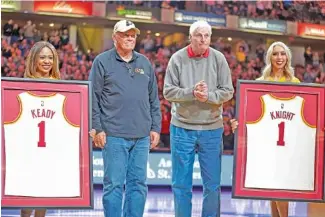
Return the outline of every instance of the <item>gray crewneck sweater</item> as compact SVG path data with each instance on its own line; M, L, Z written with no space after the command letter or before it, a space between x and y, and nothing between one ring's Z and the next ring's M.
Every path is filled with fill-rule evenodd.
M229 67L223 54L213 48L209 48L209 55L206 59L201 57L189 58L187 51L187 46L173 54L169 62L166 73L163 93L165 98L172 103L172 111L171 109L172 118L171 123L176 126L192 130L211 130L223 127L223 120L222 113L223 111L222 104L233 97L234 89L232 85L231 73ZM194 97L193 92L195 84L203 79L208 84L208 102L200 102Z

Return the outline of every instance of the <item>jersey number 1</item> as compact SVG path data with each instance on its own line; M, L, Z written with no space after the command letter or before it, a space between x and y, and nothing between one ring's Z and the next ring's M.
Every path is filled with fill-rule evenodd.
M284 135L285 126L285 122L280 122L278 125L279 132L278 137L277 145L280 146L285 146Z
M45 121L41 121L38 125L39 131L39 136L38 147L46 147L45 136Z

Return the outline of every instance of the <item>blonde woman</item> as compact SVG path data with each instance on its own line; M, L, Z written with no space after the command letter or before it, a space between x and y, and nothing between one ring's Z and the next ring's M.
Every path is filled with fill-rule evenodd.
M290 49L282 42L274 42L269 48L266 54L265 60L266 64L265 68L263 69L262 76L256 80L283 82L289 82L300 83L299 79L294 76L294 70L291 66L291 62L292 56ZM289 205L288 201L271 201L271 211L272 217L288 217L288 209ZM232 128L232 130L235 131L238 125L237 120L233 119L230 121Z
M27 78L35 78L42 79L40 78L53 79L60 79L60 76L58 60L58 56L56 51L52 44L44 41L41 41L34 44L29 53L26 62L26 67L24 77ZM33 209L25 208L21 210L21 217L29 217L33 214ZM45 217L46 213L46 209L36 209L34 213L34 217ZM39 174L33 174L36 175L41 175Z

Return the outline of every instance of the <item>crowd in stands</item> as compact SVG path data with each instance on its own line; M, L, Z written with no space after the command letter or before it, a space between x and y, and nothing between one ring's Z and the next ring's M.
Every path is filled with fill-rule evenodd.
M196 1L196 5L204 12L213 13L219 15L235 15L243 17L283 20L312 23L320 23L321 20L325 20L325 1L296 0L270 1L261 0L253 1L243 1L235 0L231 1L219 0L204 0L202 1ZM153 8L163 8L179 10L185 10L189 11L193 8L191 7L186 8L188 1L149 1L136 0L132 1L107 1L111 3L133 6L139 6Z
M325 16L325 6L324 2L316 1L302 1L300 0L296 1L292 0L284 1L223 1L213 1L207 0L202 2L203 6L205 7L205 11L221 15L223 14L230 15L235 15L243 17L259 18L264 19L268 19L283 20L303 22L314 23L319 23L320 20L324 20Z
M27 21L26 26L18 26L13 20L9 20L7 24L4 25L3 30L4 34L1 43L2 52L1 61L1 70L2 76L19 77L23 77L25 66L25 58L27 57L29 49L33 46L34 43L43 40L50 42L56 49L59 54L61 78L64 79L87 80L91 68L92 62L96 55L90 48L89 53L84 53L72 46L69 42L69 36L68 27L64 25L59 29L53 30L49 32L45 32L42 34L31 21ZM9 35L8 27L13 29Z
M14 31L9 35L3 35L1 43L2 47L1 66L1 70L2 76L17 77L23 77L25 66L25 59L32 45L39 40L44 40L48 41L54 45L58 52L60 61L60 70L62 79L73 80L87 80L91 68L92 62L97 54L90 49L86 54L72 46L69 42L68 28L64 25L60 29L41 34L31 21L27 21L25 26L20 27L11 20L7 23L13 26ZM186 46L186 42L171 45L167 47L162 45L162 38L158 37L154 38L148 35L138 43L136 50L145 55L151 62L156 74L159 93L159 97L161 101L162 123L161 147L169 148L169 143L170 103L165 100L162 93L163 89L165 72L169 59L174 52L183 47ZM236 43L236 48L232 49L230 44L219 40L211 42L211 46L222 52L225 56L227 60L232 73L233 86L236 87L237 79L253 80L259 77L264 66L264 55L267 48L265 43L261 43L254 50L245 40L241 40ZM324 62L325 58L325 54L312 51L311 47L307 47L304 54L305 61L305 65L295 65L295 76L304 82L313 83L321 83L325 84L325 67ZM226 153L231 153L234 145L234 136L229 125L229 120L235 117L235 96L232 100L224 104L224 110L223 115L225 124L224 137L224 149Z

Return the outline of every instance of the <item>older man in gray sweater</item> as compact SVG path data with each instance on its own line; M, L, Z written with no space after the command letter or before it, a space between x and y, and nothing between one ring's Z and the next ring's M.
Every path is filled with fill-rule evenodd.
M234 90L229 67L223 54L215 49L209 47L211 39L212 30L210 25L204 21L197 21L191 25L189 32L190 34L190 45L176 52L171 58L167 68L164 87L164 96L168 101L172 102L172 116L170 133L171 137L172 171L172 187L174 195L175 211L175 217L191 217L192 184L193 166L196 149L198 154L204 191L202 213L201 217L213 217L220 216L220 187L222 144L223 125L222 110L223 103L229 100L233 97Z

